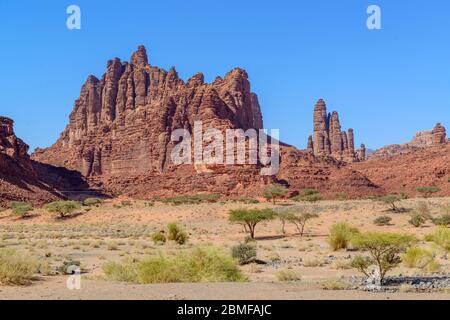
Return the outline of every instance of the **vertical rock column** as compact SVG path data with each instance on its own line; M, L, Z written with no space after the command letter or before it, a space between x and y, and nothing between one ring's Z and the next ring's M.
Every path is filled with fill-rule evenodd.
M313 119L314 127L314 138L313 136L314 144L314 155L318 156L323 155L330 155L330 143L328 131L326 105L323 99L319 99L315 106Z

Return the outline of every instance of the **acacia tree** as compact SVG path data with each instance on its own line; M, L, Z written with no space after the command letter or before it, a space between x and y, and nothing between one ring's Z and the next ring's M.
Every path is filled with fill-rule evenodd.
M301 237L303 237L304 231L306 224L310 219L319 217L318 216L318 215L319 214L306 212L298 213L297 213L289 211L285 212L280 212L276 215L280 220L282 224L282 231L284 235L285 233L285 224L287 223L291 223L295 225Z
M397 206L397 202L401 201L402 199L399 195L393 194L392 194L378 198L378 200L390 206L392 211L396 212L400 211L398 207Z
M80 209L81 206L79 202L75 201L54 201L56 202L49 203L44 206L44 209L51 213L55 213L59 215L62 219L63 218L72 213L76 210Z
M237 209L233 210L230 210L229 215L229 221L232 222L242 224L248 228L251 238L254 239L255 233L255 228L258 223L265 221L271 220L275 218L276 214L273 210L269 209Z
M272 200L273 204L277 203L276 202L276 199L280 198L287 194L288 190L286 187L280 184L272 184L264 189L263 194L264 198L268 200Z
M424 198L428 198L435 193L439 192L440 190L440 188L435 186L423 186L421 187L417 187L416 190L423 195Z
M362 272L365 276L370 277L370 266L375 265L378 270L381 284L385 278L387 272L396 267L401 261L400 254L404 252L416 242L416 239L410 235L391 233L379 233L373 232L371 233L361 233L356 235L352 240L353 245L362 250L368 251L370 257L356 256L352 262L352 266Z

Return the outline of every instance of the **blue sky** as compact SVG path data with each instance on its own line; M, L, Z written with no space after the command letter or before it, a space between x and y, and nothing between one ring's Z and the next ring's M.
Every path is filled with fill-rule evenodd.
M0 5L1 72L0 81L0 113L16 120L16 133L33 148L52 145L67 124L70 111L83 83L90 73L101 77L108 59L116 57L127 60L140 43L147 47L150 64L166 68L174 66L184 80L201 70L208 82L237 66L248 70L253 90L259 96L266 128L280 128L281 140L303 148L312 129L312 111L317 98L325 98L330 111L335 109L339 111L343 128L354 127L356 134L356 144L363 142L371 149L387 144L407 142L417 131L432 128L438 120L450 128L450 1L444 0L359 0L257 1L155 0L37 1L1 0ZM378 4L382 11L382 30L367 30L366 25L366 9L371 4ZM73 3L81 7L82 30L66 29L66 8Z

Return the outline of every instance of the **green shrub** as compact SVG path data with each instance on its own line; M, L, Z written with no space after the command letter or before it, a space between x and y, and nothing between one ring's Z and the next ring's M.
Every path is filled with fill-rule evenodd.
M241 203L248 204L256 204L260 203L260 201L256 199L246 197L242 197L237 200L237 201Z
M447 227L450 226L450 214L446 214L439 217L432 219L432 220L435 225Z
M389 225L392 219L391 217L387 216L380 216L376 218L375 218L373 222L375 225L380 226L385 226Z
M341 290L349 290L352 286L351 284L339 279L330 279L325 282L322 287L324 291L325 290L330 290L334 291Z
M272 200L273 204L275 204L277 199L281 198L287 194L288 193L288 189L284 186L280 184L272 184L264 189L263 192L263 196L268 200Z
M437 229L433 231L433 233L427 235L425 238L426 241L434 242L434 243L448 251L450 251L450 229L443 227L438 227Z
M419 227L423 225L426 222L426 218L421 214L417 212L413 212L411 215L411 217L408 221L409 223L415 227Z
M333 225L330 230L330 234L328 238L328 241L333 251L336 251L342 249L346 249L351 241L360 231L356 228L351 226L346 223L342 222L343 223L337 223Z
M127 282L137 282L137 269L135 264L131 263L106 262L102 268L107 278L114 281Z
M370 256L366 257L358 256L353 259L352 266L368 277L370 277L369 267L373 265L377 266L381 282L382 283L386 275L386 273L398 265L401 261L400 254L404 252L416 242L416 240L413 236L393 233L377 233L371 232L369 233L360 233L352 239L352 243L360 249L368 252Z
M187 282L193 283L200 282L233 282L246 280L233 259L217 248L211 247L196 248L187 252L179 253L170 256L162 255L151 257L139 262L129 262L124 264L118 263L108 263L102 267L107 278L118 281L124 281L144 284L155 283L164 283Z
M277 279L281 282L290 282L297 281L301 280L301 275L297 272L293 270L287 269L283 269L279 271L278 271L276 275Z
M322 200L323 200L323 198L317 190L311 189L305 189L298 195L292 198L295 201L316 202Z
M336 200L343 201L348 199L349 198L347 194L345 193L337 193L335 196Z
M30 284L34 274L37 272L39 265L35 259L29 256L21 254L14 250L6 249L0 249L0 284L5 285L25 285Z
M232 253L232 257L237 260L238 260L239 264L242 265L248 264L253 262L256 260L257 252L256 247L254 244L242 243L232 247L231 251Z
M188 234L180 227L175 223L171 223L167 225L168 232L167 239L170 240L174 241L177 243L181 245L185 243L188 239Z
M183 195L179 196L160 199L161 202L168 204L176 205L193 204L212 203L216 203L220 199L220 195L216 194L198 194L196 195Z
M28 215L33 209L32 205L28 203L24 202L19 202L15 201L10 203L10 207L12 211L12 212L15 216L24 217L28 216Z
M230 210L229 215L229 221L232 222L242 224L249 230L251 239L254 239L255 235L255 228L257 224L263 221L273 220L276 216L275 210L267 209L237 209L235 210Z
M435 193L439 192L440 190L441 189L435 186L420 186L422 187L417 187L416 190L423 195L424 198L428 198Z
M51 213L55 213L59 215L62 218L68 216L81 207L79 202L75 201L55 201L44 206L44 209Z
M164 244L166 241L167 240L165 234L162 232L154 232L151 237L152 241L156 244Z
M101 204L102 203L102 199L98 198L88 198L83 201L83 205L88 206L97 206Z
M409 268L415 268L426 269L430 264L435 263L434 259L435 257L432 252L426 249L418 247L410 247L402 256L402 261L405 266Z

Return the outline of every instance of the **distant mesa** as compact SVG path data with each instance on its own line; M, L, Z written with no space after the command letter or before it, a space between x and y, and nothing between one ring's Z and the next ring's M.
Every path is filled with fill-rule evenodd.
M355 150L354 141L354 132L351 128L346 131L342 131L341 128L338 112L334 111L328 114L325 101L323 99L319 99L314 108L313 123L314 130L313 135L308 137L307 150L316 156L330 156L338 160L349 162L364 161L366 157L366 149L364 144L357 150Z

